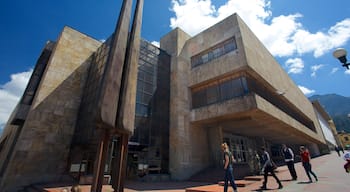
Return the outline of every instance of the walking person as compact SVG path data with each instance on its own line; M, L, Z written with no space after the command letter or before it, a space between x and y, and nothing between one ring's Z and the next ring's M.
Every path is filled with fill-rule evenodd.
M310 159L310 154L308 150L304 146L300 146L300 154L302 162L302 164L309 179L310 184L312 181L312 177L311 179L310 172L314 177L317 182L318 180L318 179L316 175L312 170L312 167L310 161L311 157Z
M234 192L237 192L237 187L234 180L232 163L235 161L233 156L231 152L230 153L229 148L227 144L228 143L223 143L221 146L222 149L224 154L224 161L223 159L225 173L224 182L224 192L227 192L228 188L228 182L229 180L232 187Z
M292 178L292 180L297 180L297 176L294 165L294 154L291 148L286 146L286 144L282 144L282 151L284 158L286 164L287 164L290 174Z
M266 150L265 147L262 147L261 150L263 151L262 158L263 165L262 167L262 171L264 174L264 179L263 184L260 188L264 190L267 189L268 173L270 173L275 179L279 186L278 185L278 189L282 189L283 187L280 180L279 179L275 174L273 168L272 161L269 154Z
M340 158L340 150L338 146L335 146L335 150L337 153Z

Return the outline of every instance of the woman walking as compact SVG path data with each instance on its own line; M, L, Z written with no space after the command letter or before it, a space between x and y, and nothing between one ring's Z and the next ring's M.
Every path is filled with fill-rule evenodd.
M316 175L312 170L312 167L310 161L311 157L310 159L310 154L308 150L304 146L300 146L300 155L302 160L302 164L309 179L310 184L312 181L312 177L311 179L310 172L314 177L317 182L318 180L318 179Z
M236 192L237 192L237 187L234 181L233 170L232 163L234 162L234 158L232 154L229 150L227 143L223 143L221 146L222 149L224 153L224 161L223 159L225 173L224 182L224 192L227 192L228 188L228 182L229 180L232 187L233 187L233 191Z

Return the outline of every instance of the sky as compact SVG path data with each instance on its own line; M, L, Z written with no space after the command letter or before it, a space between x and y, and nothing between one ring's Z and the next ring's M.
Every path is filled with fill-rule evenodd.
M297 85L307 97L317 94L321 95L335 93L343 96L350 97L350 88L347 83L350 79L350 70L346 70L337 59L332 56L333 51L340 47L350 51L350 0L344 0L195 0L144 0L143 22L141 36L145 39L155 44L159 44L160 38L176 27L180 28L192 36L204 30L234 13L238 14L263 43ZM0 129L4 126L10 114L21 97L37 60L47 40L56 40L64 26L69 26L98 40L102 41L108 38L114 30L123 0L62 0L58 1L48 0L1 0L0 5L0 121Z

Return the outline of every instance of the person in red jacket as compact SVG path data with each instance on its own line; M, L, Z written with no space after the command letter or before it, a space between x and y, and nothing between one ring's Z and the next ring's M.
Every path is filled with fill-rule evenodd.
M317 182L318 180L318 179L316 175L312 170L312 167L310 161L311 157L310 159L310 154L308 150L304 146L300 146L300 154L302 162L302 164L309 179L310 184L312 181L310 174L311 173L314 177Z

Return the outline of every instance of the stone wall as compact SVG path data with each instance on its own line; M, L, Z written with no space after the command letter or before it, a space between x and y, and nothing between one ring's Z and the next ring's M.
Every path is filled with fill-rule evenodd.
M87 72L89 65L89 57L102 43L68 27L65 27L60 35L49 61L41 81L38 89L35 94L34 100L15 146L9 163L2 179L0 188L4 191L15 191L22 186L38 182L49 182L62 180L67 166L68 155L71 142L75 127L77 115L83 90L87 76Z

